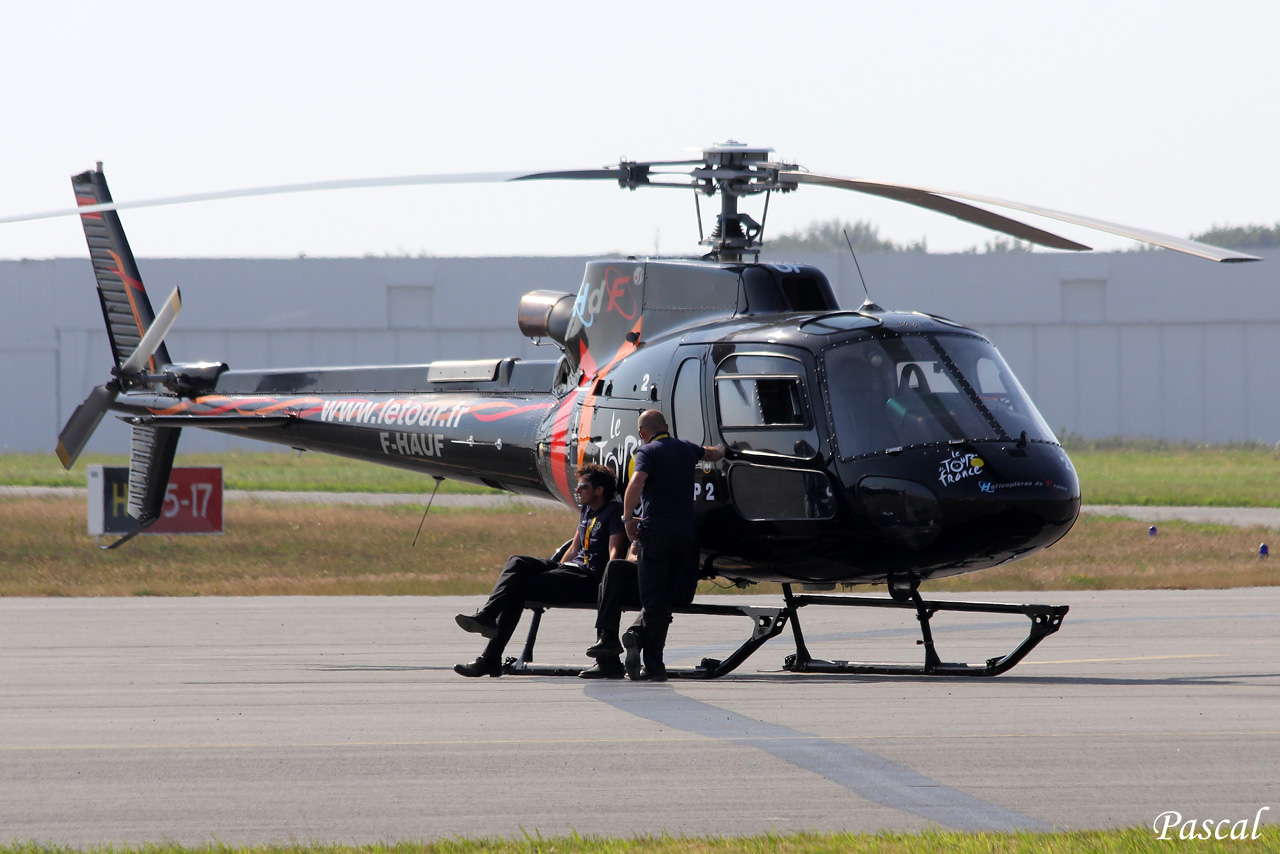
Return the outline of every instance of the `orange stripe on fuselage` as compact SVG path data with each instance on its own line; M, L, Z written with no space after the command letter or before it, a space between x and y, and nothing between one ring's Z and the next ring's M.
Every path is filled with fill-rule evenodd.
M591 378L591 390L584 399L580 416L577 461L579 467L584 464L586 445L590 440L592 423L596 401L594 380L603 378L621 359L635 351L636 345L630 341L625 341L608 364L603 368L596 370L588 352L583 348L583 365L590 364L592 369L583 371ZM634 325L631 331L634 335L634 340L638 341L643 319L642 315Z
M567 448L567 433L578 391L574 390L560 406L553 423L549 454L549 460L555 486L559 493L562 501L571 505L575 504L569 484L568 470L570 461Z

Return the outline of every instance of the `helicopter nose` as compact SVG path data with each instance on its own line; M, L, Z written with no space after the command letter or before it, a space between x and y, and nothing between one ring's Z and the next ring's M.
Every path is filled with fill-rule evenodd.
M869 512L873 523L886 537L908 549L919 550L931 545L942 532L942 511L937 496L925 485L906 479L868 475L857 484L857 494Z

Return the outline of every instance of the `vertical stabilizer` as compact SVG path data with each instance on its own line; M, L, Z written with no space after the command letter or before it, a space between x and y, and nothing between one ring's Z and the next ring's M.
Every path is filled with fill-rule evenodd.
M110 210L84 214L80 218L87 241L107 330L117 367L122 366L137 348L143 336L156 318L116 211ZM77 204L81 206L110 202L112 198L99 163L98 169L82 173L72 178ZM150 373L159 373L158 369L171 362L166 348L162 343L145 366Z
M128 495L128 512L138 525L133 530L105 548L112 549L119 547L151 526L161 515L181 429L135 424L132 435Z

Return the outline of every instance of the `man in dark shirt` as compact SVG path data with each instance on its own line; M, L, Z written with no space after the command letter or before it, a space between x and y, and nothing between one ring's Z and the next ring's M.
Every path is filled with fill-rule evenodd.
M721 448L704 446L671 437L664 417L659 410L648 410L639 415L638 428L643 445L634 453L635 468L623 498L623 516L628 537L639 542L638 585L642 608L639 621L621 639L627 654L624 663L628 676L634 680L666 681L666 671L662 657L674 603L691 601L698 577L698 545L694 521L694 468L699 461L715 462L725 456ZM639 518L634 514L639 505Z
M621 516L621 506L616 499L616 477L610 469L594 463L579 467L576 492L581 508L580 521L573 541L560 562L521 555L512 556L507 562L486 603L474 615L458 614L454 620L466 631L480 634L489 640L483 652L473 663L455 665L455 671L464 676L499 676L502 672L502 654L518 622L526 600L552 604L596 604L597 589L605 567L610 559L624 557L628 543Z

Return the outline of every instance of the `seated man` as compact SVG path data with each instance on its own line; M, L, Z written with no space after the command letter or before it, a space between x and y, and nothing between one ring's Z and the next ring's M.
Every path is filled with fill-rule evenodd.
M638 543L632 542L626 558L610 560L606 567L599 589L596 624L597 642L586 650L586 655L597 660L596 664L579 673L579 677L588 679L607 678L619 678L627 672L619 658L625 649L619 635L622 612L626 609L639 610L641 606L638 578ZM684 607L692 604L696 591L697 578L690 574L672 593L674 607ZM638 616L631 628L636 629L642 624ZM634 660L631 668L636 669Z
M638 554L636 544L632 543L626 559L611 559L606 567L599 589L597 604L597 642L586 650L586 655L597 660L593 666L579 673L579 677L587 679L610 678L620 678L626 673L620 658L624 648L618 634L623 610L629 608L638 611L641 607L638 582ZM687 605L689 602L679 601L676 605Z
M478 633L489 640L483 652L473 663L455 665L455 671L466 677L501 676L503 652L519 620L526 601L535 601L550 604L596 604L598 587L606 564L613 558L621 558L626 552L628 541L621 518L621 504L615 499L616 479L611 470L598 464L586 464L579 468L576 494L581 507L580 521L573 541L560 562L521 555L512 556L507 562L486 603L474 615L458 614L455 619L459 626L469 632Z

